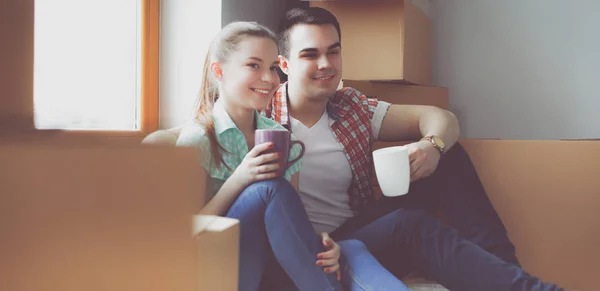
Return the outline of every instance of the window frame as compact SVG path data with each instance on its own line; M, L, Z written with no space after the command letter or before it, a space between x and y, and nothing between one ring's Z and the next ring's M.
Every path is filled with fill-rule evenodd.
M141 0L141 59L140 82L140 129L134 130L110 130L58 129L62 134L73 135L91 135L129 137L143 137L159 129L159 57L160 35L160 0Z

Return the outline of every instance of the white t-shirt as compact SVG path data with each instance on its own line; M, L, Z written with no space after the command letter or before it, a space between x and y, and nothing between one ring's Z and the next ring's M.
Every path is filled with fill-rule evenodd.
M299 176L299 193L313 227L317 233L324 232L331 232L339 227L347 220L355 215L349 204L348 190L352 181L352 173L342 145L338 142L333 133L331 126L334 122L325 111L319 121L310 128L307 127L290 115L290 122L292 130L297 139L304 142L306 149L303 159L303 163ZM375 138L378 136L382 122L390 103L380 101L371 122L372 131Z

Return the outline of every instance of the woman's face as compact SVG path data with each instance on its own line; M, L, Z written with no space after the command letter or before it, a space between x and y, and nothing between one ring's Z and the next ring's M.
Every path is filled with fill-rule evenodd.
M240 41L235 51L231 52L227 61L219 64L221 74L216 76L220 83L220 98L224 98L229 107L235 107L238 109L243 109L262 110L266 108L278 87L280 83L280 80L277 72L278 60L278 49L276 44L273 40L263 37L246 36Z

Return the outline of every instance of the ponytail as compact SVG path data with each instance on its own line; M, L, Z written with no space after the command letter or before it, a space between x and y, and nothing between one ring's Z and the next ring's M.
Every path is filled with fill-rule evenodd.
M213 110L214 104L218 98L218 90L211 81L211 73L210 69L211 61L211 49L209 49L204 63L202 81L195 108L197 108L196 115L196 120L204 129L210 144L210 152L213 162L219 170L222 164L228 169L231 170L227 164L224 161L220 152L226 152L225 148L218 142L216 134L213 116Z

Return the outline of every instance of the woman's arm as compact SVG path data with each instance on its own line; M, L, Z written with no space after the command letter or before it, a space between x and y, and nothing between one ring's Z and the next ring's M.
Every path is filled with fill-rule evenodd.
M225 215L238 196L246 187L254 182L274 178L278 175L276 171L279 169L279 163L272 163L280 158L278 153L261 154L274 146L270 143L265 143L256 146L248 152L239 166L235 169L231 175L220 188L216 194L205 206L199 213L213 215Z
M293 174L290 181L292 185L298 194L299 192L299 172L294 174Z
M200 212L200 214L209 215L216 215L221 216L225 215L231 206L238 196L246 186L239 182L236 178L234 173L225 182L221 187L216 194L203 208ZM210 181L210 177L206 174L206 170L204 172L207 177L206 181Z

